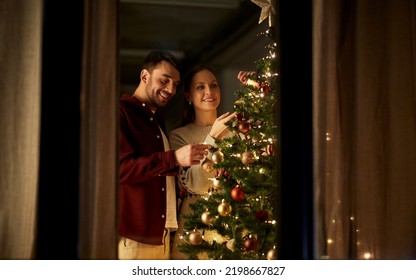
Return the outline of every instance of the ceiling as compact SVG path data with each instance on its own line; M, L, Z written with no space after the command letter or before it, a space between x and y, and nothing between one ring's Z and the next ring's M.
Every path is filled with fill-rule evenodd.
M121 86L137 84L138 78L138 68L141 64L145 55L152 49L163 49L171 51L182 63L185 68L198 62L205 62L211 64L218 64L230 62L233 55L237 55L236 47L242 49L244 55L240 55L233 61L238 64L238 60L247 59L248 51L244 52L257 40L252 36L251 40L241 41L245 34L259 27L258 21L261 8L248 0L120 0L119 10L120 14L120 77ZM234 50L229 49L234 45Z

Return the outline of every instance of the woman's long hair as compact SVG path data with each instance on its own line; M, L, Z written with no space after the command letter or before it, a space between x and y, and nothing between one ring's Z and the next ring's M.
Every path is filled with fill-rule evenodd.
M183 112L183 117L180 126L183 126L188 124L194 122L196 117L195 113L195 109L194 106L188 99L190 92L190 88L192 81L193 77L199 72L205 70L209 71L215 76L216 76L214 71L210 66L203 64L199 64L188 70L184 76L183 83L182 82L183 88L184 101Z

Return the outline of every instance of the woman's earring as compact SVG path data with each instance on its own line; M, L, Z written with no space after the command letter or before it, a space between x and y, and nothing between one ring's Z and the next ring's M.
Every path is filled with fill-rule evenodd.
M190 107L192 104L192 102L190 100L189 103Z

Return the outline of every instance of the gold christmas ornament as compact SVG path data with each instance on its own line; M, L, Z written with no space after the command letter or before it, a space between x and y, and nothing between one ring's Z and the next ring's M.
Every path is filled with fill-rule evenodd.
M213 171L213 162L210 160L206 158L201 164L203 170L208 173L212 171Z
M255 162L255 157L253 152L249 151L245 151L245 153L244 151L241 157L241 160L244 165L249 165Z
M210 216L210 212L208 211L204 211L206 212L202 213L201 217L201 221L206 225L211 225L213 223L214 219L214 218Z
M200 232L198 231L194 231L189 234L189 240L190 244L194 245L195 246L200 245L202 242L202 236Z
M272 249L268 251L267 256L267 260L276 260L277 258L277 251L276 249Z
M214 163L218 163L223 161L224 159L224 154L219 150L216 151L212 154L211 159Z
M221 202L223 203L219 204L218 208L217 208L219 215L224 217L228 215L232 212L232 208L231 205L226 202Z

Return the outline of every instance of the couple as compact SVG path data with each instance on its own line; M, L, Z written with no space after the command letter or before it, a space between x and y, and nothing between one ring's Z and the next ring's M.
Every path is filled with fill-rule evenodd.
M198 195L206 193L211 184L210 178L214 177L213 172L209 173L202 169L201 162L208 154L209 145L215 145L215 139L221 139L229 133L225 123L234 117L235 113L225 113L217 118L217 110L220 100L220 91L217 79L210 68L202 65L197 66L184 76L183 83L186 102L184 117L181 126L170 133L168 140L163 121L157 109L165 106L176 93L180 82L180 68L177 60L170 52L156 50L150 52L144 60L140 75L140 82L133 95L125 94L121 96L119 112L120 130L119 186L119 230L118 259L153 259L186 259L177 251L176 246L180 240L178 231L174 238L171 252L170 239L171 233L182 227L184 222L177 217L176 177L179 188L183 191ZM188 210L187 205L197 196L185 197L179 215ZM239 72L238 79L244 83L249 72Z

